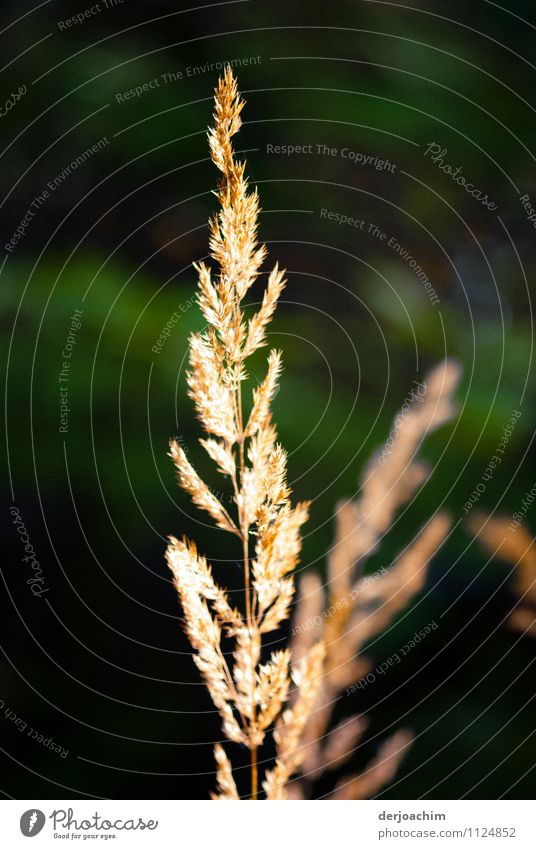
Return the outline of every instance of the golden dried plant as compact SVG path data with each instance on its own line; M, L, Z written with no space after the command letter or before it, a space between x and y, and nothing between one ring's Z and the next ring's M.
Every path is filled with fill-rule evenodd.
M195 651L194 659L221 717L226 738L249 748L251 759L251 799L258 799L258 749L275 722L276 761L264 778L263 786L267 799L285 799L287 782L299 768L303 754L301 739L321 679L324 650L321 640L313 642L297 663L288 650L276 651L263 660L263 638L287 620L294 592L293 571L298 562L301 544L300 530L308 515L308 503L291 506L286 453L278 442L270 410L282 367L281 352L270 351L266 376L254 392L247 417L244 410L242 386L248 379L246 360L266 343L266 332L284 285L284 274L276 265L269 275L259 310L247 321L243 301L258 277L267 250L257 242L259 203L257 192L249 190L244 164L235 157L232 138L240 129L243 103L231 70L227 67L215 90L214 124L208 135L211 156L222 177L217 191L220 211L210 222L210 253L218 268L215 272L204 263L196 265L199 278L198 302L208 326L204 332L193 334L189 341L189 393L207 437L199 441L221 473L230 480L234 494L234 509L229 511L200 477L177 441L171 441L171 456L177 468L179 485L190 495L195 505L209 514L218 528L237 536L243 545L244 611L231 607L227 592L216 583L209 565L190 540L171 537L166 555L182 605L186 632ZM214 799L240 799L229 758L222 745L215 746L218 787ZM224 638L234 641L231 665L222 646Z
M512 629L536 638L536 544L534 538L525 527L503 515L491 516L478 510L467 522L469 529L489 554L502 560L513 566L515 570L513 587L518 599L508 618L508 624Z
M247 418L243 409L242 386L248 379L245 360L266 343L266 331L284 286L284 276L277 266L270 273L259 311L246 321L243 300L259 274L267 251L257 243L258 195L248 189L244 163L237 161L231 141L240 128L242 104L232 72L227 68L215 91L214 127L209 130L210 155L223 176L217 194L221 212L210 221L210 250L217 272L202 263L196 266L199 277L199 303L208 328L190 337L189 393L208 438L199 441L221 473L231 481L235 510L229 511L196 472L177 440L170 443L179 483L199 508L209 513L217 527L241 539L244 576L244 611L231 607L227 592L214 581L211 568L190 540L171 538L166 555L182 605L186 631L195 651L194 658L222 719L225 737L250 749L251 757L251 799L258 799L258 749L272 728L276 757L262 784L267 799L306 798L313 779L348 762L367 725L366 717L351 717L330 730L334 706L342 691L370 669L370 662L360 654L366 641L381 632L423 587L429 562L449 531L449 519L442 513L432 518L391 567L373 581L362 576L363 567L393 524L398 509L410 500L429 474L426 466L415 458L425 435L453 417L452 396L459 378L458 366L448 360L428 375L424 391L396 417L390 439L364 470L359 499L337 505L335 541L328 560L329 592L327 600L318 574L306 573L302 579L290 649L272 652L268 659L263 658L263 636L278 629L289 616L294 592L293 572L299 560L302 524L307 520L308 504L291 505L286 475L286 453L278 442L270 408L281 371L281 352L270 351L266 377L254 391ZM392 779L412 737L403 729L385 741L366 770L337 783L332 799L370 798ZM240 799L227 752L219 743L215 748L217 791L213 799ZM223 639L235 641L230 666L223 648Z
M314 781L328 771L337 769L349 761L367 727L366 716L352 716L331 729L333 712L344 690L366 676L371 667L369 659L362 654L363 647L372 638L382 632L424 586L429 563L444 541L450 526L450 518L443 512L431 518L389 568L383 568L371 577L362 575L367 560L378 548L384 535L391 529L398 510L411 499L430 473L429 468L416 457L425 435L452 419L456 409L453 397L461 373L456 363L447 360L431 371L420 386L426 391L414 395L395 419L389 439L363 471L359 498L338 504L336 515L336 534L328 559L328 594L326 598L319 574L305 573L300 582L300 591L293 624L291 650L294 657L306 656L314 642L323 638L326 653L322 683L302 740L305 749L301 766L301 778L293 781L289 792L295 798L308 798ZM362 773L349 776L339 781L331 795L332 799L355 799L370 798L391 781L412 740L410 732L400 729L381 746L375 758Z

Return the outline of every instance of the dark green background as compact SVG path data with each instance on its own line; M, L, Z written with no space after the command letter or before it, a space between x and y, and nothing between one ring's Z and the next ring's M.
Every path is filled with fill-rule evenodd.
M0 714L2 793L19 798L205 798L213 784L212 742L220 738L219 723L191 660L163 557L167 533L192 535L215 565L223 583L240 588L234 542L210 528L176 487L166 445L170 436L180 436L201 471L222 488L196 441L199 434L185 390L184 361L189 331L202 325L196 308L186 309L196 283L191 263L205 255L216 174L208 158L205 135L217 73L206 71L119 104L115 95L167 73L222 60L259 56L261 61L237 72L247 104L238 148L248 152L248 173L262 196L261 232L272 257L288 269L289 283L269 339L284 350L286 370L274 407L296 497L314 499L301 566L324 570L336 500L357 493L359 473L413 385L447 353L463 363L459 420L430 437L421 453L438 467L426 486L395 525L369 569L388 564L432 512L442 505L451 510L455 528L433 566L426 591L394 626L368 649L375 663L383 661L434 618L441 626L387 676L337 707L342 716L366 710L372 725L353 765L364 765L391 730L410 726L418 737L386 798L532 797L534 790L534 642L509 631L503 623L514 600L509 566L486 557L463 528L463 506L484 472L513 410L522 412L503 460L479 505L511 516L534 483L534 380L531 300L536 236L518 196L535 195L535 18L527 4L432 2L403 7L384 2L250 2L221 4L183 13L171 1L126 3L61 32L56 23L92 5L50 2L2 32L2 98L26 83L29 92L0 124L2 147L2 244L9 239L35 196L76 157L105 135L111 142L54 191L2 268L2 340L7 382L8 482L3 565L0 699L28 723L69 750L66 760L28 739ZM370 234L320 218L323 207L376 224L407 248L427 273L441 301L435 307L405 263ZM356 165L341 157L269 154L266 144L323 144L380 156L396 164L395 174ZM43 599L31 598L8 504L20 509L50 589ZM69 434L60 435L58 375L73 310L84 310L72 361ZM446 158L499 205L492 214L440 171L423 153L432 141L449 150ZM151 351L167 321L182 305L185 310L159 355ZM32 4L3 2L4 27L32 9ZM263 357L253 363L253 378L263 375Z

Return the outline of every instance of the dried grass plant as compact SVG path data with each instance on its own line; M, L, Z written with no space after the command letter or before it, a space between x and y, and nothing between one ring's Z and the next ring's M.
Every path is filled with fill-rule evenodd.
M364 567L392 526L398 510L409 502L430 473L428 466L416 458L425 436L452 418L456 409L452 398L459 380L459 367L452 361L445 361L428 374L423 384L425 391L395 417L391 435L383 449L377 452L363 472L359 498L338 504L336 515L336 534L328 559L328 592L327 599L319 574L307 573L302 577L294 622L291 649L294 657L305 656L317 639L323 639L326 647L325 669L315 707L305 730L303 741L306 750L302 759L301 779L293 781L291 791L293 798L308 798L312 783L327 771L338 769L349 761L368 725L365 716L352 716L331 729L333 712L343 691L368 673L371 666L369 659L362 654L363 647L372 638L385 630L425 584L428 565L448 534L451 519L441 512L428 522L389 568L384 568L371 578L363 576ZM373 796L392 779L412 739L408 731L400 730L387 740L364 772L341 779L331 795L332 799L361 799Z
M235 508L232 515L195 471L178 441L171 441L171 455L178 471L178 481L197 507L207 512L219 528L236 536L241 541L244 579L244 611L231 607L227 592L216 584L210 567L190 540L170 538L166 556L182 606L187 634L195 651L194 658L222 720L226 738L249 748L251 756L251 799L258 799L258 750L273 723L277 757L274 766L264 777L263 786L267 799L284 799L286 782L299 767L302 754L300 740L320 683L324 650L319 640L293 664L289 650L276 651L262 663L263 639L287 620L294 592L293 571L298 562L301 543L300 530L308 515L308 504L291 505L286 469L288 457L278 441L270 410L282 366L281 352L273 350L269 353L266 377L254 391L249 416L244 416L243 385L248 379L246 360L266 342L266 330L284 286L284 274L276 267L270 272L259 311L247 322L242 301L259 275L267 250L257 242L259 203L257 193L249 190L244 165L234 154L232 138L240 129L243 103L229 67L215 90L214 124L208 135L212 160L222 174L217 196L221 210L210 222L210 251L217 268L216 273L202 262L196 267L199 277L198 302L208 327L190 338L189 392L207 437L199 441L221 473L232 481ZM239 799L229 758L221 745L215 746L218 792L213 799ZM231 666L222 647L224 636L234 641Z
M511 517L499 516L492 517L478 510L467 522L469 529L490 556L499 558L514 567L514 579L513 588L518 599L508 618L509 628L536 638L536 546L535 539L524 526L513 523Z
M276 756L262 783L266 799L305 798L315 777L348 761L367 725L364 717L353 717L330 730L333 708L342 690L368 671L369 661L360 655L365 642L384 629L423 587L427 565L448 531L449 521L443 513L432 518L392 566L377 581L368 582L362 577L363 567L393 523L397 510L410 500L429 472L415 457L424 436L453 416L452 394L458 381L457 365L447 361L428 376L425 396L396 419L392 439L365 469L358 501L342 503L337 508L335 541L329 557L329 596L326 600L319 576L307 573L302 578L291 646L263 658L263 640L289 618L294 594L293 572L299 560L302 527L309 513L306 502L292 507L286 472L287 456L278 441L270 410L283 364L279 350L269 352L266 377L253 392L246 416L243 389L248 379L246 360L266 342L266 331L284 286L284 273L276 267L270 272L259 310L247 321L243 301L259 275L267 250L257 242L259 203L257 193L249 190L244 164L236 159L231 138L240 130L243 104L231 71L227 68L215 91L214 125L208 135L212 160L222 174L217 196L221 210L210 222L210 250L216 271L201 262L196 268L199 278L198 302L207 324L205 331L190 336L188 389L207 437L199 441L234 490L233 509L227 509L196 472L178 441L171 441L171 456L178 470L178 481L199 509L208 512L218 528L240 539L244 579L243 611L231 606L227 591L215 582L211 568L191 540L170 538L166 556L182 606L186 632L194 650L194 658L221 718L225 737L250 749L251 786L246 798L259 799L258 749L273 732ZM386 741L366 771L337 784L332 798L348 799L372 796L392 777L411 738L402 730ZM240 799L230 760L222 744L216 746L217 788L214 800ZM322 619L323 626L299 627Z

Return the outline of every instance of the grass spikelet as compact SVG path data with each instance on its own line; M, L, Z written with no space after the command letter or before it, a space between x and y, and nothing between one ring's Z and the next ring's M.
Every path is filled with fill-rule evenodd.
M178 471L178 480L181 487L189 493L197 507L208 512L214 520L219 528L238 534L238 529L223 506L210 490L206 483L201 479L188 460L184 451L175 440L170 445L170 454Z
M312 782L325 772L348 761L363 729L362 721L355 717L344 720L336 730L330 731L333 712L340 694L369 672L370 662L361 654L364 644L384 630L423 588L430 562L447 536L451 522L442 512L431 518L389 568L383 569L371 580L363 576L363 567L392 525L397 510L410 499L429 472L416 458L421 444L427 433L449 420L456 410L452 396L459 379L459 368L448 360L431 371L424 380L424 393L395 418L394 434L366 467L361 480L361 491L357 500L337 504L335 540L328 557L329 595L324 600L319 580L306 575L301 583L291 646L293 656L307 651L315 640L323 638L325 646L324 674L317 699L302 737L304 752L301 768L302 779L293 783L293 792L304 799L312 794ZM364 798L375 793L392 778L411 740L407 731L399 731L385 742L365 772L340 782L332 798Z
M263 787L269 800L282 800L287 798L285 787L288 781L301 765L304 755L304 751L301 742L303 731L313 708L321 681L324 656L324 644L320 642L315 645L307 656L293 672L293 679L298 687L293 706L284 711L278 723L274 734L277 750L276 766L267 774Z
M536 546L535 539L528 530L510 517L500 515L492 517L478 510L467 522L469 529L492 558L496 557L514 567L513 589L518 599L508 618L509 627L528 636L536 637Z
M380 748L376 756L371 762L365 771L340 781L330 798L334 800L355 800L372 798L386 785L390 783L396 774L400 763L413 741L413 736L408 731L402 730L391 736Z
M224 801L239 800L239 796L233 776L230 762L223 747L218 743L214 749L214 753L217 766L217 778L218 794L212 794L212 799Z
M322 647L317 646L302 660L300 693L291 711L285 710L291 682L289 651L274 652L267 662L262 662L262 636L277 629L288 616L295 588L292 573L299 560L302 524L307 520L307 504L292 506L286 478L287 452L278 444L270 410L282 368L281 352L270 352L266 377L253 393L249 420L244 422L242 390L247 380L246 359L266 342L266 331L285 283L284 274L276 265L269 275L260 308L251 319L246 320L243 299L259 275L267 250L257 242L259 203L257 193L249 190L244 164L236 159L231 138L240 130L243 104L231 71L227 68L215 91L214 124L208 135L212 159L222 175L216 195L221 209L210 221L210 253L216 267L215 271L203 262L195 266L199 277L198 303L208 326L204 332L191 335L188 379L189 393L207 438L199 440L220 473L228 477L233 486L235 510L227 510L202 480L176 441L172 441L170 453L178 471L178 483L190 496L197 507L209 513L218 528L236 535L241 539L244 576L244 603L242 612L231 608L226 592L215 583L209 566L190 541L170 538L167 557L184 613L185 629L194 650L194 660L205 681L211 697L222 718L223 731L231 741L245 745L251 752L251 781L248 797L258 799L258 749L280 714L287 718L279 726L278 793L284 794L285 780L299 762L297 751L321 671ZM215 749L218 800L239 799L228 754L220 744ZM234 651L222 653L222 638L234 640ZM256 557L250 555L254 541Z
M351 716L332 729L333 708L341 691L368 670L368 659L361 654L364 643L388 625L423 586L429 562L447 535L450 521L443 515L434 516L374 584L363 581L362 568L392 524L398 509L412 497L429 472L415 457L426 434L450 419L456 410L452 397L459 378L459 366L448 360L429 373L418 396L395 419L391 438L365 468L358 500L338 504L335 542L328 560L330 592L326 599L318 577L307 574L301 583L294 636L290 648L267 655L265 635L272 634L288 619L295 590L293 573L300 559L302 526L308 519L309 503L293 504L287 478L287 452L278 442L271 409L282 370L282 353L273 349L268 355L266 376L243 404L248 385L247 358L267 344L267 331L285 285L284 272L276 265L269 274L258 310L249 318L244 299L259 277L267 252L258 242L259 197L248 185L245 164L234 155L233 138L240 129L243 106L235 78L228 66L215 89L214 122L208 133L210 155L221 176L216 193L220 210L209 222L211 264L197 263L199 306L207 328L190 336L187 383L204 435L200 442L219 474L226 476L233 492L233 505L226 508L196 471L177 440L170 443L170 453L178 473L178 482L198 508L208 513L218 528L240 538L244 588L241 610L231 606L227 592L214 579L211 568L192 541L170 537L166 556L182 606L185 630L193 648L194 659L220 717L226 738L250 751L250 781L241 798L258 800L261 785L267 800L309 797L313 779L348 762L366 727L366 719ZM394 774L412 737L401 730L384 742L366 771L338 782L331 798L348 799L374 795ZM215 800L241 799L227 751L219 743L215 746L216 782ZM273 732L276 760L259 780L258 751Z

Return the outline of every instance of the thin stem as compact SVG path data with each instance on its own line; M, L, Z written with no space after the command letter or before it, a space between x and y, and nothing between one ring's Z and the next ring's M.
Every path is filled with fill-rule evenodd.
M249 566L249 529L243 516L241 516L241 525L243 548L244 577L245 585L246 620L251 631L255 626L253 622L252 613ZM245 438L243 424L241 390L241 382L239 379L237 390L237 411L240 457L240 480L242 485L244 477L245 464L244 445ZM257 747L250 748L251 756L251 800L257 800L258 788ZM253 725L255 713L255 683L252 679L251 705Z
M249 559L248 530L242 508L240 511L239 520L241 534L243 545L243 561L244 571L245 593L246 619L249 628L252 624L250 590L249 567ZM245 465L244 444L245 439L244 435L241 392L241 380L238 380L235 399L238 437L240 461L240 486L243 487ZM238 311L238 305L235 310Z
M252 787L251 798L253 800L257 800L258 796L258 779L257 756L257 748L251 750L251 789Z
M244 573L245 577L246 609L246 616L249 628L253 628L251 608L250 593L249 566L249 549L247 536L244 535L243 540ZM250 748L251 756L251 798L257 801L258 772L257 765L257 747ZM255 714L255 702L254 700L255 686L254 680L252 680L252 690L251 694L252 712L253 717Z
M243 550L244 577L245 583L246 620L248 627L251 628L252 624L250 590L249 565L249 548L247 535L242 533Z

